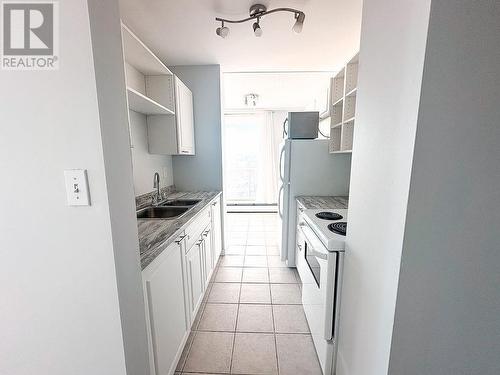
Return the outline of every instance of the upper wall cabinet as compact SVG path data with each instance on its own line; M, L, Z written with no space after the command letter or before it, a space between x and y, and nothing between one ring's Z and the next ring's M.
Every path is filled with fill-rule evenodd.
M173 92L175 107L175 116L168 116L160 115L148 116L148 136L149 152L154 154L181 155L195 155L194 125L193 106L193 96L190 90L178 77L174 76L171 82L171 86L173 86ZM156 88L159 96L162 96L160 88ZM166 91L165 95L170 95Z
M172 155L194 155L194 130L192 93L159 59L129 28L122 23L122 35L124 55L128 105L130 110L147 115L149 147L149 153Z

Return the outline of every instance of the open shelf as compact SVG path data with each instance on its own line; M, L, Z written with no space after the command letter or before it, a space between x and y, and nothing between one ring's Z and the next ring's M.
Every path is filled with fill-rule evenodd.
M340 104L333 106L331 112L331 124L337 124L342 122L342 119L343 107L341 102Z
M358 74L359 58L359 54L356 54L347 64L345 70L345 92L350 92L357 87Z
M336 76L332 78L331 87L331 97L332 103L334 103L343 98L344 94L344 83L345 69L342 69Z
M351 151L353 146L354 123L354 122L355 121L349 121L351 122L344 123L342 126L341 146L340 149L342 151Z
M342 103L344 99L343 97L339 99L333 103L333 106L342 105Z
M331 111L330 140L329 149L330 153L352 153L355 120L359 58L358 52L335 76L331 78Z
M125 61L131 65L140 72L145 75L172 75L172 73L154 54L129 28L122 23L122 34L124 54Z
M132 88L127 87L127 93L129 105L129 108L134 111L148 115L173 115L174 112L165 107Z
M330 131L330 135L329 152L332 153L339 151L340 151L341 143L341 129L340 125L335 127L331 127Z
M346 97L351 97L356 96L357 92L357 87L354 88L346 94Z

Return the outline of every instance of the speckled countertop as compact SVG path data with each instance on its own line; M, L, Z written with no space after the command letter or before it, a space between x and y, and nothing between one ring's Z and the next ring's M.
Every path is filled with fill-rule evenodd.
M297 196L296 198L299 203L306 209L348 209L348 196Z
M201 201L183 216L176 219L138 219L138 228L141 264L141 269L144 270L167 246L171 244L195 217L201 211L205 208L216 198L222 193L214 191L215 192L176 192L168 195L167 200L178 199L200 199Z

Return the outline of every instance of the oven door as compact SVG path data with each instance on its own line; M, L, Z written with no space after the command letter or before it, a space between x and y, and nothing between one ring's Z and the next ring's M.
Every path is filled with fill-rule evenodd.
M317 338L321 337L324 340L332 340L333 336L335 303L335 293L336 265L338 253L328 251L308 225L304 223L300 227L304 243L301 275L303 285L302 292L302 300L307 320L310 326L311 334Z

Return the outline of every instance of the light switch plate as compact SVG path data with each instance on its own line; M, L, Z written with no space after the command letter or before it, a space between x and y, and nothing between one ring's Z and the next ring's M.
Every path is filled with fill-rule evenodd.
M65 170L64 172L66 189L67 197L67 204L70 206L90 206L90 197L88 184L87 171L82 169L74 169L70 170Z

